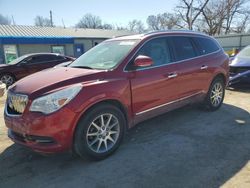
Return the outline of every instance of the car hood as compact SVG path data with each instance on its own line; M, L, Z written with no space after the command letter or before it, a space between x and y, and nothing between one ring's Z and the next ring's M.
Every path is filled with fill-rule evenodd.
M63 67L59 67L57 68L53 68L44 70L26 77L22 79L17 82L12 86L8 89L12 92L29 95L30 98L33 98L33 96L41 95L50 92L59 88L78 83L91 82L92 82L103 79L105 71L101 70L94 70L77 68Z
M7 64L0 64L0 69L3 68L9 67L13 65Z
M250 58L244 58L240 57L242 58L236 56L231 62L230 66L233 67L250 67Z

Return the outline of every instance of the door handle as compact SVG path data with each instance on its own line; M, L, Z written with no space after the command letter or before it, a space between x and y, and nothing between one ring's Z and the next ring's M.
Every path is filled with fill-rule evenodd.
M168 73L168 78L174 78L178 76L178 74L176 73L170 73L169 75Z
M207 69L209 67L205 65L202 65L200 69L203 70Z

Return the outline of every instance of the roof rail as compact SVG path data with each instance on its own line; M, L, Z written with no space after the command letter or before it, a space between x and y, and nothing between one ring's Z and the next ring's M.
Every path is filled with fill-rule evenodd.
M162 33L177 32L182 32L191 33L195 33L204 34L204 33L196 31L183 29L178 29L180 30L176 29L174 30L163 30L151 31L144 34L144 35L148 35L158 33Z

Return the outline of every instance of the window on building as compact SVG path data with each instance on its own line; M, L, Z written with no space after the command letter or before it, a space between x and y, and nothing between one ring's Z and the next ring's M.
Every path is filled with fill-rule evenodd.
M4 45L3 48L4 46L4 50L5 62L8 63L9 63L14 60L18 57L16 45Z
M63 46L52 46L52 53L57 53L63 55L65 54L65 47Z

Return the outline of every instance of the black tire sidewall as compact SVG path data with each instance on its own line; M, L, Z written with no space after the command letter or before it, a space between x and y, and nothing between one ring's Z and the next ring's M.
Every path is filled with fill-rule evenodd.
M209 90L207 94L205 102L206 108L207 109L211 111L214 111L220 108L223 103L225 94L225 84L223 80L224 79L219 78L215 78L210 86ZM218 106L214 106L211 101L211 96L210 98L212 90L215 84L219 82L222 85L223 89L223 94L222 99L219 105Z
M5 74L1 74L0 77L0 82L2 79L2 77L7 75L8 76L12 77L13 82L9 85L6 84L6 86L8 86L12 85L15 81L15 77L12 75L8 73L3 73Z
M112 105L106 104L102 104L95 107L85 114L83 116L78 123L75 133L74 138L74 148L77 154L81 157L86 159L95 160L100 160L104 159L113 153L119 146L123 138L125 130L126 123L124 115L119 108L116 107ZM104 113L110 113L114 115L115 115L119 122L120 128L120 133L116 143L115 144L110 150L104 153L97 153L93 151L89 148L87 143L86 136L88 129L92 121L97 117Z

